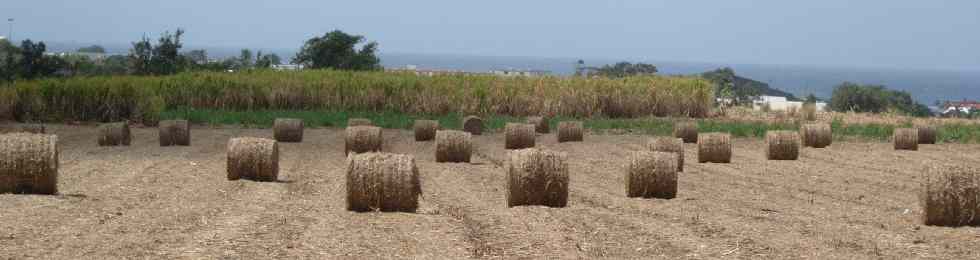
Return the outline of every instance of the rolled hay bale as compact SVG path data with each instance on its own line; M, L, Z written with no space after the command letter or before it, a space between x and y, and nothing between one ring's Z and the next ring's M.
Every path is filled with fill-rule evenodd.
M955 226L980 226L980 169L973 166L953 165L946 165L942 166L933 166L926 170L921 185L919 197L922 210L922 220L925 225L957 227Z
M648 143L648 149L653 152L667 152L676 154L676 160L677 172L684 172L684 154L683 139L679 138L661 137L657 138L651 139Z
M416 141L429 141L433 140L436 136L436 132L440 127L439 122L432 120L415 120L413 128Z
M273 139L245 137L240 137L229 140L227 154L227 180L237 180L242 178L257 181L276 181L278 176L279 168L279 155L278 142Z
M673 152L663 152L635 151L630 154L625 173L625 182L627 197L634 198L638 197L647 198L653 198L672 199L676 197L677 191L677 154Z
M350 118L348 121L347 125L348 127L353 126L374 126L373 122L369 119L361 118Z
M190 123L186 120L164 120L158 122L159 136L159 142L160 146L190 146L191 140Z
M893 136L894 150L910 150L914 151L918 150L918 138L919 136L918 129L914 128L898 128L894 130Z
M536 137L535 130L535 126L531 124L507 123L505 126L505 149L518 149L531 148L535 146L535 141Z
M534 116L527 118L527 124L529 124L534 125L535 129L536 132L539 133L546 134L550 132L549 121L546 117Z
M681 138L684 143L696 143L698 139L698 131L696 123L692 122L678 122L674 126L673 136L677 138Z
M811 124L805 124L801 126L800 135L804 147L824 148L832 144L832 130L830 124L822 123L815 123Z
M408 155L384 153L367 153L363 154L350 154L347 159L346 183L347 195L347 209L351 211L360 212L379 210L385 212L415 212L418 207L418 197L422 194L419 172L413 156Z
M731 161L733 147L730 134L726 133L706 133L704 134L699 134L698 139L698 159L699 163L704 163L708 162L717 163L730 163Z
M370 126L354 126L346 128L345 149L345 154L354 153L380 152L382 149L383 141L382 130L380 127Z
M276 141L281 142L302 142L303 138L304 130L304 122L302 119L288 118L277 118L274 122L274 137Z
M794 131L768 131L766 134L766 144L765 148L766 158L769 160L797 160L799 156L799 152L801 139L798 133Z
M484 128L483 124L483 120L479 117L475 116L468 116L463 119L463 123L462 127L463 131L467 132L473 135L482 135L483 128Z
M131 143L131 136L128 122L116 122L114 123L107 123L99 125L98 128L99 133L98 142L99 146L129 146Z
M583 137L583 123L580 121L567 121L558 123L558 131L557 138L559 143L564 142L582 142L584 138Z
M569 179L567 153L533 148L510 151L508 166L507 197L508 207L527 205L538 205L552 207L563 207L567 205Z
M59 154L58 139L56 135L33 134L27 133L0 134L0 193L37 194L58 194L57 184L59 163Z
M437 145L436 150L436 162L452 162L459 163L464 162L469 163L471 158L472 150L471 134L466 132L453 130L441 130L437 132L435 137Z
M921 125L917 126L918 132L918 144L936 144L937 129L935 126Z
M44 134L46 133L46 129L44 125L42 124L24 124L20 126L20 132L38 134Z

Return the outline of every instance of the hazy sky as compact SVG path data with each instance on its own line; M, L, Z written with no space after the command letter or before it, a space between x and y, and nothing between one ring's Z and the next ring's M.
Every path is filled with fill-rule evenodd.
M830 0L808 1L766 0L642 0L632 1L600 0L507 0L485 1L448 0L384 1L360 0L336 1L315 0L287 1L179 0L157 1L111 0L6 0L0 8L0 18L16 18L14 38L68 42L129 43L146 34L155 38L162 31L185 27L187 45L238 48L297 49L305 39L335 29L363 35L380 43L381 52L584 58L608 58L661 61L690 61L730 63L832 65L951 69L980 69L980 0ZM6 25L0 34L7 35Z

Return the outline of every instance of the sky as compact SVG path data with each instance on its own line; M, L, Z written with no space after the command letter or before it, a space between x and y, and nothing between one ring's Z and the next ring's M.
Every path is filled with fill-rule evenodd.
M297 50L306 39L337 29L364 36L379 43L381 53L456 54L460 55L622 59L634 61L663 61L905 68L927 69L980 70L980 1L972 0L830 0L808 1L764 0L536 0L507 0L485 1L448 0L383 1L367 0L349 1L301 0L287 1L179 0L156 1L108 0L8 0L0 8L0 22L14 17L14 38L67 42L123 44L135 41L144 35L156 38L163 31L184 28L186 46ZM7 35L7 26L3 26L2 35Z

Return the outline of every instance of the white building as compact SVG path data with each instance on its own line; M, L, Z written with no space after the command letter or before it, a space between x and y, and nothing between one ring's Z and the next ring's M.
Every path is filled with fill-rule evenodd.
M761 110L768 105L769 111L777 111L798 110L802 108L804 102L796 101L789 101L786 97L772 96L758 96L753 102L753 110ZM816 111L825 111L827 104L826 102L821 102L817 101L816 104Z
M499 76L523 76L527 77L544 76L551 74L549 71L537 70L525 70L503 69L494 69L490 71L491 74Z
M305 66L301 64L276 64L272 65L273 69L281 71L292 70L301 70L305 68Z

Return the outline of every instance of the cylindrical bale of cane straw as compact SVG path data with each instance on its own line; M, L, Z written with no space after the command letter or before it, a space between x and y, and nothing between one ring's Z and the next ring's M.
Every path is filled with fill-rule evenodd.
M768 160L797 160L799 156L800 142L800 137L798 133L794 131L768 131L766 135L766 141L765 152Z
M648 142L648 147L650 151L657 152L666 152L675 153L677 161L676 163L677 167L677 172L684 172L684 154L683 139L679 138L665 137L659 137L653 139Z
M509 155L508 169L507 194L508 207L527 205L538 205L552 207L563 207L567 205L569 179L567 156L564 152L551 151L533 148L511 151Z
M726 133L707 133L703 134L699 134L698 141L698 157L699 163L711 162L712 163L730 163L731 161L733 147L730 134Z
M418 207L418 199L422 192L419 172L413 156L407 155L384 153L366 153L362 154L350 154L347 159L346 179L347 199L347 207L349 211L362 212L378 210L385 212L415 212Z
M58 194L57 184L59 164L59 154L58 139L56 135L22 133L0 134L0 193L41 194Z
M129 146L131 142L131 136L128 122L116 122L114 123L105 123L98 126L99 135L98 138L98 144L101 146Z
M345 146L345 154L354 153L381 152L383 143L382 129L380 127L370 126L355 126L351 127L347 127L346 131Z
M625 181L627 197L633 198L637 197L671 199L676 197L677 191L677 154L673 152L663 152L635 151L630 154L625 173Z
M899 128L894 130L893 136L894 150L911 150L913 151L918 150L918 139L919 135L918 133L918 129L914 128Z
M692 122L679 122L674 125L673 137L677 138L681 138L684 143L696 143L698 138L699 133L696 124Z
M832 144L832 129L830 124L822 123L813 123L811 124L805 124L801 126L800 132L800 136L804 147L824 148Z
M190 146L191 140L190 123L186 120L164 120L158 122L159 136L159 140L160 146Z
M530 124L510 123L505 124L505 149L521 149L534 147L536 137L535 130L535 126Z
M263 138L240 137L229 140L227 154L227 178L230 180L237 180L241 178L257 181L266 181L271 182L277 180L279 169L279 155L278 144L275 140Z
M436 140L437 144L436 151L436 162L456 162L454 163L470 162L472 150L471 134L466 132L453 130L439 130L436 134Z
M921 125L917 126L918 132L918 144L935 144L937 137L937 129L935 126L927 125Z
M302 119L288 118L277 118L274 122L274 137L276 141L281 142L302 142L304 133L304 122Z
M533 116L527 118L527 124L530 124L535 126L535 131L538 133L546 134L550 132L550 129L549 122L548 118L539 116Z
M434 120L415 120L413 128L416 141L429 141L433 140L436 136L436 131L439 130L440 126L439 122Z
M480 117L474 116L468 116L463 119L463 131L467 132L473 135L482 135L483 130L484 126L483 125L483 121Z
M924 172L919 196L922 209L922 220L925 225L954 227L961 226L980 226L980 169L973 166L953 165L941 165L939 166L932 166Z
M579 142L583 141L583 123L580 121L565 121L558 124L558 131L557 138L559 143L564 142Z

